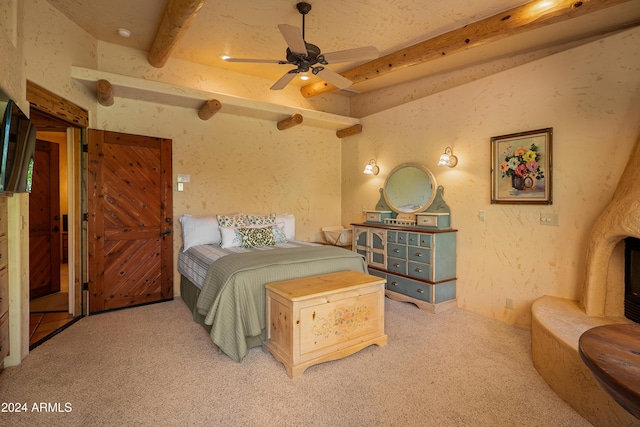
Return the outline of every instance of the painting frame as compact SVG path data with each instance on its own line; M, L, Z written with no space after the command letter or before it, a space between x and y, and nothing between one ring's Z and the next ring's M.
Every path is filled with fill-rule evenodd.
M553 127L491 137L490 141L491 153L491 204L552 204L552 157Z

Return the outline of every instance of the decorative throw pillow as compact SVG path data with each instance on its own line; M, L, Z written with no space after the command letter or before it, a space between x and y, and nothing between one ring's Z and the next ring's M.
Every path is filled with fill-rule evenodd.
M237 231L242 238L242 248L250 248L275 245L275 240L272 226L266 226L268 227L254 228L238 228Z
M275 212L267 215L256 215L248 214L246 215L249 225L256 226L260 226L271 225L275 224L275 216L276 218Z
M276 245L278 243L287 243L287 240L284 229L284 226L274 225L273 224L272 228L275 241Z
M216 244L220 243L221 239L218 223L215 217L201 217L185 214L179 219L182 227L183 243L183 252L193 246L209 244Z
M246 215L217 215L217 220L220 226L225 227L242 227L246 226Z

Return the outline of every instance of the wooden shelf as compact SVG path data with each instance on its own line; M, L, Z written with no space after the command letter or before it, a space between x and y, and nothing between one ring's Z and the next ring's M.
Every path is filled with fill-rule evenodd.
M114 98L126 98L193 109L197 112L206 101L213 99L219 100L223 106L218 114L229 114L268 120L277 122L297 114L303 115L302 125L334 130L341 130L359 124L359 119L329 113L274 104L218 93L210 92L149 80L79 67L72 67L71 76L96 92L97 81L103 79L109 81L113 88Z

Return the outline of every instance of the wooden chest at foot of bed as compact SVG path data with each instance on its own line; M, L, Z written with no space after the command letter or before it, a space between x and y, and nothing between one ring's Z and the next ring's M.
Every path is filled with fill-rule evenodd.
M380 346L387 345L388 338L384 331L384 291L385 279L354 271L339 272L266 284L268 336L264 346L278 361L283 363L289 376L293 378L302 374L306 368L316 364L345 357L373 344Z

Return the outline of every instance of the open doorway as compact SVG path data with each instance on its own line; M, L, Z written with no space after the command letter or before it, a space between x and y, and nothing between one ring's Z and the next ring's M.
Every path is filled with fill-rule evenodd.
M66 131L68 144L67 148L69 201L68 232L68 253L69 293L72 300L69 310L73 310L74 321L80 319L86 312L87 291L83 290L87 279L87 223L86 219L88 191L86 187L86 154L83 149L89 121L89 111L33 82L26 80L26 100L29 105L29 118L35 129ZM10 202L9 211L16 237L17 251L12 258L10 281L14 298L9 303L10 313L9 331L11 350L8 359L9 365L18 365L29 353L29 280L23 280L29 273L29 243L28 234L29 199L26 194L19 194Z
M68 255L69 254L67 221L69 209L68 194L67 137L66 129L51 128L49 123L49 127L42 127L38 129L32 190L29 197L30 287L30 333L29 346L33 348L70 324L74 320L73 310L70 310Z

